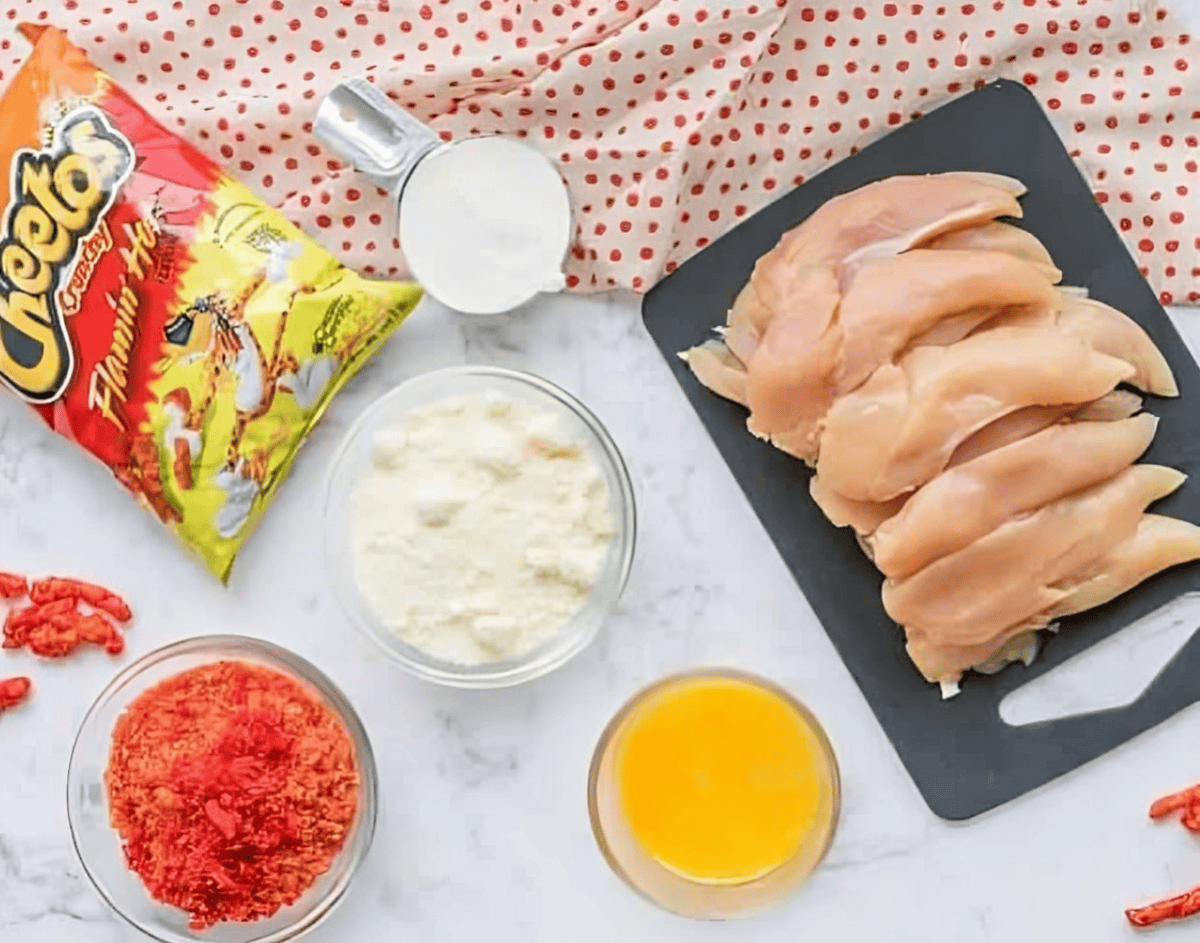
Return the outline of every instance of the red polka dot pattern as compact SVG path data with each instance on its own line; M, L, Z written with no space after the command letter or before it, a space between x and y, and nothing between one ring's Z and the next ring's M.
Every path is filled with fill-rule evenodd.
M23 20L59 24L159 119L219 160L349 264L384 276L402 271L394 209L362 177L344 168L310 137L319 97L344 76L365 75L446 138L498 133L523 138L555 161L571 187L578 234L568 261L568 286L582 292L621 286L641 291L726 230L793 186L915 116L996 77L1022 81L1040 100L1161 297L1197 301L1192 272L1200 269L1200 213L1190 210L1188 192L1197 185L1200 85L1192 41L1159 0L1131 4L1101 0L993 0L971 3L738 0L689 3L666 0L214 0L0 0L0 84L9 77L27 52L11 28Z

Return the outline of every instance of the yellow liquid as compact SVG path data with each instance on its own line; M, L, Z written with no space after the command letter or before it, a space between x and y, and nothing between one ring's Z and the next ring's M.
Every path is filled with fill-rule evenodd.
M665 867L692 880L713 883L741 883L761 877L792 859L812 833L821 829L831 812L831 774L819 741L795 706L772 691L738 679L698 678L668 688L653 697L630 718L617 761L621 805L632 834L646 853Z

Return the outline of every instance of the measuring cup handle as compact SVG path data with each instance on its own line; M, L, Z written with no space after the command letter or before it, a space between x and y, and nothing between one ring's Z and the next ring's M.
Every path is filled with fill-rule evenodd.
M370 82L360 78L353 78L342 82L326 95L318 109L312 132L324 145L359 171L368 175L377 186L397 196L417 163L441 142L434 131L399 107Z

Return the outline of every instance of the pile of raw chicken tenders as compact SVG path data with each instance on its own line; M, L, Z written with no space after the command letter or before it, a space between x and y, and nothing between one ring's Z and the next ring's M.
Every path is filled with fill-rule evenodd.
M1167 567L1200 557L1200 527L1144 510L1179 487L1186 476L1168 467L1135 463L1155 434L1157 418L1140 411L1142 399L1121 384L1155 396L1176 396L1177 388L1167 362L1146 333L1126 315L1060 283L1061 273L1037 238L998 218L1021 216L1022 183L999 175L964 172L888 178L828 201L762 257L714 339L683 354L698 379L712 391L749 407L749 431L816 468L810 494L834 525L854 527L862 546L886 579L881 593L886 611L905 628L908 654L925 678L953 694L965 669L992 671L1036 654L1036 630L1055 627L1055 620L1107 602Z

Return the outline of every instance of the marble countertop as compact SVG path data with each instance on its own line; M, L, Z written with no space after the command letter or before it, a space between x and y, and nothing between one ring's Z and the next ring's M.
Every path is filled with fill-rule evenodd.
M0 399L0 565L34 573L61 572L88 576L127 593L140 614L121 659L90 651L58 665L6 653L1 673L30 672L40 689L29 705L0 719L0 943L108 943L141 939L103 905L79 867L68 835L63 788L71 741L86 709L117 669L154 648L198 633L229 632L263 637L287 646L322 667L353 701L372 736L382 782L382 815L373 849L342 907L310 937L314 943L378 940L611 943L699 943L811 939L917 941L1132 940L1121 909L1200 884L1200 845L1179 826L1150 824L1145 811L1152 798L1200 779L1200 711L1191 710L1057 782L965 824L946 823L927 810L887 740L644 330L633 298L546 298L504 320L461 319L428 300L334 403L223 590L73 446L42 428L13 396ZM494 692L449 691L415 680L379 656L337 609L322 560L322 518L314 499L337 441L366 403L415 372L466 361L533 369L581 396L608 426L629 461L640 505L640 545L624 601L595 644L559 672L519 688ZM844 782L844 813L831 853L808 886L783 907L758 918L721 924L687 921L659 911L628 890L609 870L592 839L584 800L587 769L595 739L613 712L634 690L666 673L702 664L732 665L769 674L806 701L826 725L837 751ZM1130 648L1117 646L1085 686L1092 697L1130 679ZM1197 623L1179 612L1148 632L1177 646ZM1200 339L1200 313L1175 313L1194 350ZM1191 939L1195 924L1159 929L1157 941ZM1066 686L1048 699L1070 704L1083 688ZM1143 683L1158 666L1145 663Z

